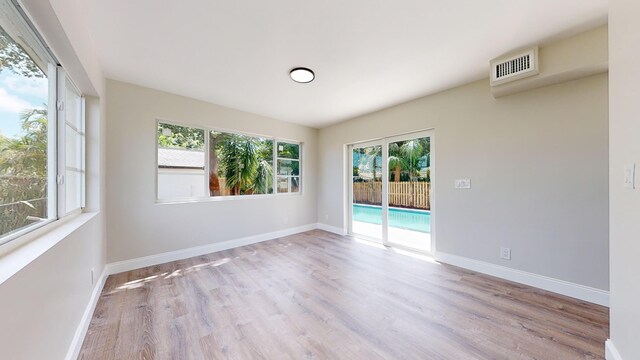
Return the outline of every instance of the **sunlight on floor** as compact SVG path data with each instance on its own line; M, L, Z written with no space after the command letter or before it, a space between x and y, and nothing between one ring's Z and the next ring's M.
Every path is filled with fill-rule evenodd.
M406 256L423 261L429 262L434 264L441 265L431 255L419 253L402 249L396 248L392 246L386 246L381 243L374 240L361 237L358 237L358 235L354 235L353 240L360 244L361 244L379 249L386 250L390 250L400 255Z
M385 250L388 248L380 243L367 239L358 237L356 236L358 235L354 236L354 240L358 243L369 246L384 250Z
M389 231L388 235L390 243L396 244L405 247L422 251L431 251L431 234L392 227L389 227ZM354 234L363 235L375 239L382 239L382 226L375 224L357 221L353 221L352 230Z
M401 249L390 247L390 251L391 250L398 254L411 257L420 260L428 262L439 265L441 264L435 260L432 255L422 254L418 253Z
M163 279L169 279L175 277L180 276L207 268L216 267L223 265L231 261L230 257L221 259L205 263L193 265L185 268L177 269L171 272L165 272L147 277L129 281L115 288L110 294L123 290L127 290L139 288L152 281Z

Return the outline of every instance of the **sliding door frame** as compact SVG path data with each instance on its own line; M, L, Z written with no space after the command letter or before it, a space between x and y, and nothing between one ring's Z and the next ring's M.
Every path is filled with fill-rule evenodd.
M433 190L434 168L435 170L434 161L434 130L424 130L415 132L398 135L384 138L384 149L387 160L385 163L388 167L388 154L389 144L396 142L428 137L430 142L430 174L432 190ZM384 244L405 250L422 253L431 254L435 253L435 246L433 226L433 191L429 192L431 208L430 206L430 215L431 227L429 235L430 235L430 250L426 251L409 247L390 241L388 237L388 227L384 229L386 236L384 239ZM383 205L386 209L386 213L388 213L389 204L388 203L388 193L389 181L383 183L383 189L386 189L387 197L383 201ZM387 168L387 178L389 172Z
M387 155L386 157L384 139L356 143L347 145L349 170L348 172L349 176L348 211L349 216L348 227L348 234L363 237L369 240L386 245L385 240L387 237L387 218L384 203L386 196L385 180L388 175L386 172ZM382 188L381 200L382 214L382 227L381 238L377 238L353 232L353 168L353 150L357 148L375 147L376 145L381 147L382 162L381 179L383 185Z
M435 254L436 250L435 233L435 215L434 211L435 205L435 164L436 160L435 151L435 133L434 129L423 130L386 137L375 140L354 143L347 145L348 157L348 183L349 187L348 196L348 234L368 239L387 246L391 246L405 250L421 253L431 254ZM388 163L388 154L389 144L394 142L419 138L430 137L430 175L431 183L430 200L431 239L430 246L430 251L425 251L407 247L395 243L389 242L388 235L388 214L389 210L388 197L389 176ZM372 146L381 146L382 150L382 189L381 193L382 221L382 239L373 238L362 234L353 233L353 149L358 148L370 147Z

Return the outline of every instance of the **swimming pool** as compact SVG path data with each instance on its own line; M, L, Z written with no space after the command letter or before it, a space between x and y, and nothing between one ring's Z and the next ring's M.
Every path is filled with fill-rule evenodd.
M426 233L430 233L431 228L430 221L430 211L422 210L403 209L401 208L389 207L389 227L392 227L421 232ZM382 221L382 208L379 206L353 204L353 220L356 221L381 225Z

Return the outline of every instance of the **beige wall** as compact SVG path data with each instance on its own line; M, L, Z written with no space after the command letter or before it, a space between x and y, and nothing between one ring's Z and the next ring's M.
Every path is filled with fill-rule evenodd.
M109 178L107 185L108 211L108 262L120 261L281 230L316 223L316 172L317 130L235 110L212 104L116 81L109 80L107 86L108 105L107 154L107 171ZM172 204L157 204L155 195L156 119L168 120L173 122L241 131L301 141L303 145L302 181L304 190L302 195L266 196L262 198L244 198L228 200Z
M600 289L608 290L608 183L607 74L601 74L494 100L487 79L319 130L319 184L318 213L320 221L329 225L342 228L345 220L343 183L347 166L342 166L345 144L423 129L435 128L435 172L434 179L436 246L437 251L492 263ZM472 190L455 190L453 184L456 178L471 178ZM511 247L512 261L499 260L499 246Z
M623 171L625 164L636 163L636 186L640 187L640 116L640 20L640 3L636 0L611 0L609 18L610 28L610 166L610 195L611 307L611 339L624 360L638 359L640 354L640 191L623 188Z
M57 244L0 285L0 358L20 360L65 359L95 286L91 284L91 269L94 269L96 282L104 269L106 260L106 232L104 212L104 146L105 109L104 102L104 81L85 29L82 16L77 16L79 0L58 0L54 1L24 0L22 3L66 70L85 94L94 96L87 98L87 208L94 213L93 218L61 239ZM8 261L6 257L0 261Z
M0 355L1 359L21 360L64 359L83 314L89 302L93 287L91 283L90 269L95 267L98 278L104 264L103 249L97 240L102 226L100 217L95 217L75 231L0 286Z

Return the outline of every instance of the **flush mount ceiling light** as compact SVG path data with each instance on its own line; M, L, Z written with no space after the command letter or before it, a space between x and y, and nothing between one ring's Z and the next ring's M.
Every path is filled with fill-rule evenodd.
M308 83L314 80L315 76L314 72L311 70L307 68L303 67L298 67L296 68L295 68L290 71L290 75L291 79L299 83Z

